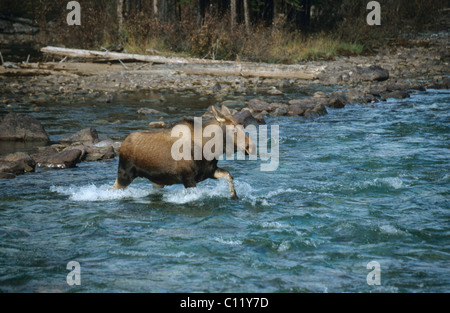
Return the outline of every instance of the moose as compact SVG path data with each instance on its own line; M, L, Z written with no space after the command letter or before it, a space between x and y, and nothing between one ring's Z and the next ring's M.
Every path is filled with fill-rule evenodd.
M233 153L240 151L248 155L255 154L255 147L254 143L232 116L230 111L225 107L219 109L214 106L209 106L214 118L201 123L201 139L196 141L195 127L193 120L185 119L177 123L171 128L156 132L144 131L131 133L124 141L121 147L119 157L118 175L114 185L114 189L123 189L130 185L135 178L140 177L146 178L152 182L155 188L162 188L167 185L183 184L185 188L196 187L197 183L209 179L219 179L224 178L228 181L229 191L231 199L237 199L232 175L228 171L217 166L219 155L223 155L223 151L227 151L227 143L233 143ZM204 131L209 125L210 129L215 127L222 136L219 142L224 146L214 147L215 155L212 159L203 153L198 157L198 149L204 149L209 140ZM184 140L191 141L182 148L191 147L191 151L185 151L185 158L174 157L174 147ZM173 136L175 128L184 129L190 133L184 138Z

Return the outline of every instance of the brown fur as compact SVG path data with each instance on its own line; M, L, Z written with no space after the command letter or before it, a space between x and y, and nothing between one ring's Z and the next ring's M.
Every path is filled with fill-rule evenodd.
M183 124L188 126L191 130L192 152L191 150L192 160L181 160L177 161L172 158L171 151L172 146L179 138L171 137L171 129L155 132L143 131L130 134L123 143L120 150L118 175L113 188L120 189L126 188L137 177L144 177L148 179L158 187L162 187L166 185L183 184L186 188L191 187L195 187L197 183L209 178L217 179L222 177L227 179L229 184L231 198L236 198L232 177L228 171L218 168L216 159L209 161L203 158L202 160L194 160L193 146L194 138L194 126L193 121L185 120L177 124ZM203 122L202 129L211 124L219 125L222 129L225 137L225 129L226 125L232 125L236 126L236 122L232 118L219 111L213 107L212 110L214 114L215 118L208 122ZM253 148L253 144L247 135L245 138L245 149L247 153L251 153ZM210 139L204 137L202 147ZM235 137L235 150L237 150L236 143L237 141ZM224 137L224 152L226 141Z

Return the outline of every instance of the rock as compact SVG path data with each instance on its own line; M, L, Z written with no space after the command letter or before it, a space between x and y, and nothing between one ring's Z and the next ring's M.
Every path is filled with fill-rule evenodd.
M262 125L266 124L264 114L260 113L255 115L254 116L254 117L259 124L264 124Z
M114 96L111 94L108 93L106 94L95 99L94 98L94 102L101 103L110 103L114 100Z
M213 93L216 93L221 91L222 90L222 86L218 83L216 83L211 89Z
M305 109L300 106L292 105L291 105L288 112L288 115L293 116L303 116L305 111Z
M343 95L333 95L328 98L326 105L327 106L331 108L344 108L348 103L348 102L347 98Z
M85 146L86 151L86 155L85 160L88 161L95 161L105 159L109 159L114 158L116 154L120 150L121 142L115 142L111 139L107 138L97 143Z
M61 150L57 148L52 145L51 147L55 148L57 152L65 151L69 151L75 149L77 149L81 151L80 160L84 160L87 154L87 151L86 146L80 143L75 143L69 146L68 146Z
M386 99L392 98L399 99L403 99L411 97L409 91L405 90L398 90L396 91L382 93L382 97Z
M114 142L113 142L112 146L114 150L115 154L119 154L120 153L120 149L122 144L122 142L118 142L116 141Z
M167 128L166 127L166 123L162 121L153 121L155 122L151 122L148 124L148 128L155 129Z
M386 91L388 92L404 90L408 88L409 87L404 84L391 84L384 86L384 90L381 91ZM383 88L382 86L381 88Z
M288 108L284 107L279 107L275 109L276 110L271 113L271 114L277 116L284 116L288 114Z
M249 125L253 125L257 126L260 124L261 124L252 114L247 108L236 113L232 116L235 121L236 121L238 125L242 125L244 128L248 126Z
M412 88L413 90L422 91L426 91L426 87L421 85L417 85ZM450 84L445 88L446 89L450 89Z
M270 87L267 91L267 94L272 95L283 95L283 92L282 92L275 87L274 86Z
M266 111L268 112L274 110L274 108L272 105L265 101L257 99L251 99L248 103L247 105L249 108L255 112L261 112Z
M43 152L34 156L36 163L36 167L40 168L44 167L49 168L62 169L75 167L78 162L81 161L82 151L79 149L75 149L65 150L61 152L57 152L55 148L50 148Z
M320 104L317 104L315 108L312 110L311 111L315 113L319 116L322 116L328 114L327 110L326 109L324 104L322 103L318 103Z
M312 97L305 97L307 98L296 99L290 100L288 103L290 108L294 106L302 107L305 108L314 108L318 100L319 101L323 101L323 99L320 99Z
M427 89L450 89L450 78L449 78L442 80L442 83L438 82L433 83L427 86Z
M12 179L16 177L16 175L9 173L0 172L0 179Z
M1 172L0 178L13 178L17 175L23 174L29 172L33 172L36 166L36 162L33 160L29 154L18 152L19 153L14 153L6 155L7 156L0 157L0 174Z
M328 113L325 107L326 102L327 104L327 99L321 98L307 97L309 98L297 99L289 101L288 115L293 116L297 116L312 117L325 115Z
M11 141L37 141L46 143L49 142L49 137L45 130L38 120L31 116L26 114L14 113L9 113L1 120L0 125L0 140Z
M86 161L96 161L106 159L110 159L115 157L115 154L113 146L111 145L103 147L96 147L95 145L91 145L86 147L87 154L85 160Z
M316 112L310 109L309 109L304 112L303 117L306 118L311 119L319 117L320 115Z
M92 128L87 128L83 129L76 133L68 137L64 138L59 141L62 143L71 143L76 142L85 143L94 143L98 142L98 134L96 130L97 129L90 127Z
M384 81L388 79L389 79L389 71L377 65L373 65L366 68L357 67L355 75L355 78L360 79L364 81Z
M149 115L162 115L165 114L157 110L149 108L140 108L137 112L138 114Z
M358 89L352 89L345 94L346 99L350 102L348 103L359 103L363 104L367 103L367 99L365 93L362 91Z

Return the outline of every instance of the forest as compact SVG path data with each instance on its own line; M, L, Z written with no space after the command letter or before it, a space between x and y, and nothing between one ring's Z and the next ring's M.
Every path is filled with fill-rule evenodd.
M0 3L1 17L16 16L32 19L39 27L40 43L76 48L95 49L120 45L129 53L149 53L170 56L190 56L209 59L242 60L279 63L295 63L307 60L329 59L339 55L351 55L371 52L382 46L391 44L402 34L433 30L437 27L438 17L445 14L446 1L440 0L413 1L409 0L380 0L382 26L369 26L366 21L368 0L216 0L79 0L81 11L81 26L67 26L67 0L27 0L21 1L7 0Z

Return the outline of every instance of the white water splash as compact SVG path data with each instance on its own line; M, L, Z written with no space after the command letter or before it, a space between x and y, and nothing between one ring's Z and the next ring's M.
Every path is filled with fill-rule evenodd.
M201 184L194 188L169 189L163 196L164 201L172 203L182 204L200 200L215 198L229 198L230 196L227 182L223 180L207 182L206 184ZM251 201L260 197L253 195L258 192L254 189L248 183L235 181L235 187L238 198Z
M409 234L399 229L392 225L387 224L379 227L379 231L382 233L392 235L407 235Z
M263 228L269 228L280 229L284 229L289 227L289 225L285 225L279 222L266 222L268 221L260 223L260 226Z
M111 201L123 199L136 199L144 198L155 192L161 192L161 190L155 190L150 186L143 188L131 186L123 190L115 190L109 185L103 185L97 186L94 184L79 186L51 186L49 191L69 196L69 199L75 201ZM227 181L219 180L200 185L195 188L186 188L178 186L169 186L162 190L163 196L163 201L170 203L182 204L215 198L230 199ZM243 182L235 181L235 187L239 200L247 201L255 205L271 206L270 199L280 194L286 193L297 192L296 190L279 188L275 190L267 192L268 191L254 189L250 184Z
M174 190L170 190L165 193L163 197L164 201L172 203L181 204L187 203L195 201L202 199L206 199L215 197L219 197L223 198L225 197L229 197L228 187L223 184L219 184L213 187L207 186L199 186L195 188L185 188Z
M397 189L403 188L404 186L402 179L401 179L397 177L388 177L386 178L377 178L373 180L364 182L364 186L386 186L390 188Z
M220 243L223 244L227 245L231 245L235 246L242 245L243 242L241 240L225 239L221 238L223 237L218 237L214 238L215 241Z
M133 187L129 187L123 190L115 190L109 185L105 185L97 186L93 184L88 185L80 186L51 186L50 191L69 196L69 199L75 201L106 201L123 199L130 198L140 198L148 196L152 191L151 187L145 189L141 189Z

